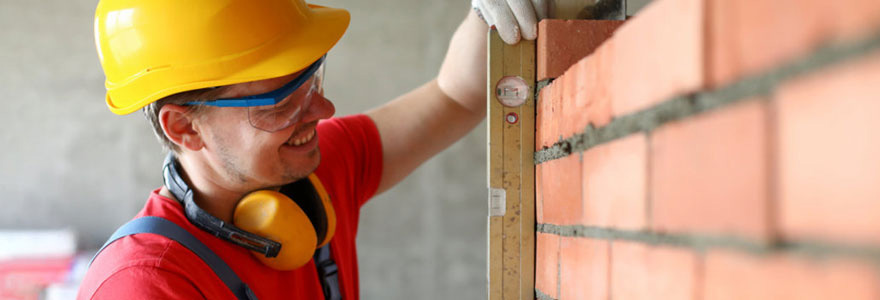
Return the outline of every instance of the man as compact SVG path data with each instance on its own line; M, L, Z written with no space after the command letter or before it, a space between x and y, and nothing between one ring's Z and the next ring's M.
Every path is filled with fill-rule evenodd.
M139 1L105 0L98 4L95 27L98 50L107 79L107 105L118 115L143 109L163 145L172 152L164 167L165 185L153 191L136 220L164 220L172 228L145 234L120 235L96 256L81 286L78 299L228 299L253 297L263 299L358 299L358 285L355 240L360 206L374 195L391 188L423 162L472 130L485 117L485 50L487 25L472 11L456 31L437 78L384 105L359 115L333 119L334 105L322 95L322 66L326 54L345 32L350 17L344 10L308 5L301 0L243 0ZM530 0L477 1L473 5L512 43L535 36L537 15ZM285 222L296 219L307 225L273 226L269 222ZM277 208L287 205L296 209L273 215ZM288 255L290 251L306 249L307 256ZM294 232L306 232L291 239L283 236ZM174 238L174 228L182 229L182 235ZM268 197L276 194L294 199Z

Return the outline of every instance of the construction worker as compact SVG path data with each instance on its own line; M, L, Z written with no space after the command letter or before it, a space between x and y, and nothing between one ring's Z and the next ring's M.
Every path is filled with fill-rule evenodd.
M98 52L106 77L106 103L112 112L123 115L142 109L169 154L163 166L164 185L151 192L145 206L132 221L118 229L94 258L79 290L78 299L357 299L359 294L355 242L360 207L373 196L394 186L423 162L468 133L485 116L486 74L486 25L478 15L497 27L506 41L514 44L521 38L536 38L536 12L533 0L473 1L474 9L455 32L437 78L392 101L363 114L334 118L334 105L323 96L323 64L326 54L343 35L350 20L346 10L310 5L300 0L155 0L147 1L101 0L96 11L95 30Z

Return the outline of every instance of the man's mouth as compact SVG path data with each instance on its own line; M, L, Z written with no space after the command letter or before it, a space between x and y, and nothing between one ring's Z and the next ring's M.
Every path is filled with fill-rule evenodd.
M309 142L315 137L316 131L317 130L313 129L312 130L298 134L293 136L288 140L286 144L290 146L300 146Z

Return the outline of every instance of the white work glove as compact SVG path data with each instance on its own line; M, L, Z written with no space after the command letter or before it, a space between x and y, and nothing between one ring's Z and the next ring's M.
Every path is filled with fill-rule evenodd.
M479 16L491 27L495 27L503 41L509 44L517 44L522 37L528 40L534 40L537 36L537 22L547 17L549 4L550 0L472 0L472 6Z

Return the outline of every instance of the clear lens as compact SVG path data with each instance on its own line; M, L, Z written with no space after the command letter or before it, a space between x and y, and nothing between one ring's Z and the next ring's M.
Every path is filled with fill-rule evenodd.
M325 63L322 63L321 65L316 72L314 76L316 83L315 81L316 92L322 95L323 95L323 81L324 77Z
M308 109L314 96L322 92L323 70L323 64L304 84L295 90L281 101L273 105L254 106L248 107L248 113L250 124L256 128L271 132L281 130L299 122L302 116Z

